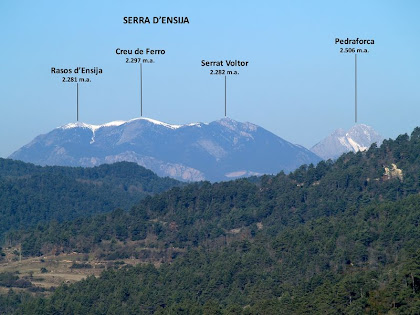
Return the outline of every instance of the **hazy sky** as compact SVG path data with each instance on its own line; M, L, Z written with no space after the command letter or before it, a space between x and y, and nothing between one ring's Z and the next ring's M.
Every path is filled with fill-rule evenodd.
M350 128L354 123L354 54L339 54L340 46L333 43L336 37L374 39L376 44L369 46L370 54L358 54L358 88L359 122L371 125L386 138L410 131L420 123L420 1L155 1L21 1L1 0L0 5L1 48L0 53L0 156L5 157L40 134L59 126L76 120L76 83L61 83L61 75L51 75L51 68L100 67L105 73L93 77L93 82L79 84L80 121L96 124L117 120L128 120L139 116L139 64L125 64L125 57L115 55L115 49L165 49L166 55L154 58L157 63L143 66L143 92L144 116L171 123L209 122L224 117L224 76L209 76L209 68L201 67L201 60L249 60L249 67L240 70L240 76L228 77L228 116L239 121L249 121L259 125L289 141L310 147L337 128ZM188 16L190 25L123 25L124 16Z

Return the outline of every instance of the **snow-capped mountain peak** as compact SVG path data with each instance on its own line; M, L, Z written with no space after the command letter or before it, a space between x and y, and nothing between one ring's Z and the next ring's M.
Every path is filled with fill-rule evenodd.
M86 128L91 130L94 132L99 129L105 127L119 126L127 122L125 121L117 120L119 121L114 121L100 125L87 124L87 123L80 122L70 123L63 126L58 127L58 129L63 129L82 128Z
M153 119L144 117L139 117L141 118L137 118L130 120L126 121L120 120L109 122L104 124L98 125L89 124L81 122L70 123L63 126L57 128L65 129L76 128L87 128L93 130L91 131L95 131L101 128L106 127L111 127L120 126L127 123L135 121L139 121L141 120L149 122L155 125L158 125L166 127L172 129L177 129L183 126L184 125L176 125L167 123Z
M194 123L182 125L170 124L149 118L138 118L127 121L114 121L106 124L96 125L78 122L65 125L37 137L30 143L24 146L9 157L42 165L93 166L121 161L135 162L154 171L161 176L169 176L179 179L192 181L205 179L215 181L254 174L274 174L282 170L287 172L293 170L303 164L317 163L321 159L305 148L293 144L254 124L239 122L229 118L225 118L208 123Z
M364 124L356 124L347 131L340 129L335 130L332 134L312 147L311 151L324 159L334 159L347 152L351 152L366 151L373 143L382 144L383 139L372 127Z

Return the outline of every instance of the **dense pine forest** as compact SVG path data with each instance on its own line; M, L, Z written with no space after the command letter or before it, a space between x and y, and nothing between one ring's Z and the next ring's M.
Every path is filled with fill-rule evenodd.
M23 314L306 314L420 314L420 128L416 128L410 136L402 135L394 140L386 140L380 147L372 146L368 151L343 155L336 162L328 161L301 167L292 173L219 183L201 182L173 188L153 196L149 195L126 212L127 204L116 198L112 212L102 208L87 215L68 216L58 220L54 217L44 218L22 230L18 224L4 235L4 247L21 245L23 257L33 259L47 255L85 254L87 258L85 263L74 264L72 268L88 268L100 260L115 261L99 277L91 276L73 284L63 284L54 290L43 294L28 280L13 274L0 273L0 287L11 288L0 297L0 312ZM2 179L18 181L22 175L12 167L3 166ZM84 169L72 169L78 179L88 180ZM129 172L118 183L126 187L132 179ZM135 266L125 263L130 258L142 262ZM102 179L109 175L110 169L104 169ZM162 191L176 183L159 186ZM111 176L108 183L117 183ZM25 286L33 289L20 290Z
M42 167L27 163L0 158L0 235L12 228L24 228L52 220L63 221L91 215L95 213L108 212L118 207L128 209L146 196L164 191L172 187L182 185L178 181L168 178L160 178L152 172L134 163L122 162L111 165L102 165L94 168Z

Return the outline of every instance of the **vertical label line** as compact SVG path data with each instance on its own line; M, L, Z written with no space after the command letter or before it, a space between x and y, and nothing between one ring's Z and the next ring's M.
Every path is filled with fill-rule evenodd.
M141 111L141 118L143 115L143 108L142 93L143 95L142 90L142 63L140 63L140 95Z
M357 54L355 54L355 123L357 123L357 117L358 119L357 114Z
M227 86L226 82L227 78L226 80L226 74L225 76L225 118L227 115Z
M79 86L77 82L77 123L79 120Z

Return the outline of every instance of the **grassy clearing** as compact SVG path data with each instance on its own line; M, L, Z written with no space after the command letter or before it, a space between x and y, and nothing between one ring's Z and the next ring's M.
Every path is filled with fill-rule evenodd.
M64 283L70 284L81 280L90 275L99 276L104 269L111 268L118 268L124 265L135 265L142 262L135 259L127 259L115 261L100 261L90 259L87 255L77 254L63 254L56 256L47 256L36 258L21 259L23 261L14 261L4 262L0 264L0 273L8 272L15 274L21 279L25 279L31 282L33 286L47 291ZM0 294L7 293L10 288L0 286ZM26 288L24 289L11 287L15 290L30 290Z

